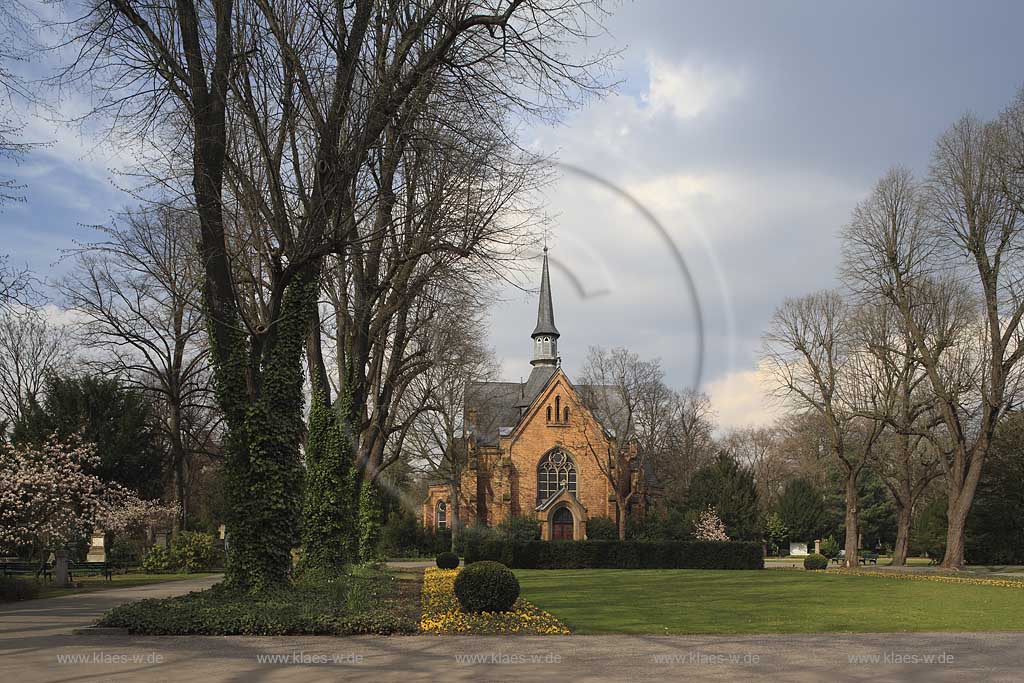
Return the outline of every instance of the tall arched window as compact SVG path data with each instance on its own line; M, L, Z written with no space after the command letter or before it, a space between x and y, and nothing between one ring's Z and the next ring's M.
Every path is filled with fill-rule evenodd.
M437 502L435 520L437 529L443 529L447 528L447 504L442 500Z
M550 406L549 405L546 409L546 416L547 422L551 422L552 415L552 411Z
M556 395L555 402L555 418L557 422L561 418L560 397L559 395Z
M569 408L568 406L564 408L564 416L563 420L564 422L568 422L569 418Z
M577 473L573 461L564 451L554 450L543 457L538 466L538 502L542 502L548 499L564 487L575 495L577 491Z

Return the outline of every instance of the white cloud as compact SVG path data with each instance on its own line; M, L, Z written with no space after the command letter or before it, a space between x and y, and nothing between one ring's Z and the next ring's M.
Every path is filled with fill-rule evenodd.
M710 397L720 430L766 425L781 417L785 411L769 394L767 372L761 367L756 369L735 371L709 383L705 390Z
M647 57L649 83L647 95L642 98L655 113L667 112L683 120L693 119L707 112L713 111L732 100L741 96L746 91L746 78L743 72L718 66L689 63L675 64L651 54Z

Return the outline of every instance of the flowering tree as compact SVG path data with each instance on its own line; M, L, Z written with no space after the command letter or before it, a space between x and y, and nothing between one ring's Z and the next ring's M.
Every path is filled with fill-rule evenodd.
M11 552L30 546L36 551L59 548L98 528L108 531L127 531L143 525L173 520L177 507L139 498L134 492L118 484L106 484L98 477L86 472L100 462L93 445L66 442L54 437L40 447L29 446L12 450L0 457L0 551Z
M0 458L0 548L10 552L29 545L39 549L59 547L79 538L92 528L101 509L101 499L104 489L103 481L85 471L97 465L99 460L92 445L67 443L52 437L41 447L29 446L12 450Z
M109 532L131 532L150 526L171 526L180 510L178 503L166 504L158 500L149 500L141 498L134 492L116 483L111 483L106 486L100 501L100 509L96 518L97 527Z
M713 507L708 506L700 515L694 526L694 535L697 540L706 541L728 541L730 540L726 532L724 524Z

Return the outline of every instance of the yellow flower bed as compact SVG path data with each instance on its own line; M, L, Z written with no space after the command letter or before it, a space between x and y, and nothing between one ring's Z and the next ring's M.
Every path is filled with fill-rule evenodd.
M458 634L509 634L546 635L566 635L571 632L564 624L551 614L522 599L517 600L511 611L503 613L467 613L462 611L454 591L454 582L459 570L444 570L436 568L426 568L422 592L422 613L419 630L429 633Z
M889 572L840 569L839 573L846 575L878 577L894 579L913 580L953 584L984 585L1019 588L1024 588L1024 581L1016 580L994 579L979 577L956 576L943 574L929 574L893 571Z

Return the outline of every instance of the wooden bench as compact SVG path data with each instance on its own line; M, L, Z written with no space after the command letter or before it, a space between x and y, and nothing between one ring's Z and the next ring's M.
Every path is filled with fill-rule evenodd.
M112 580L113 567L110 563L104 562L78 562L74 563L69 563L69 578L73 580L76 573L88 575L102 575L108 580Z
M46 579L52 578L51 574L52 570L52 564L41 564L30 562L5 562L0 564L3 576L15 576L24 575L41 576Z
M867 565L868 561L872 564L877 564L879 556L877 553L865 553L859 555L859 560L860 564Z

